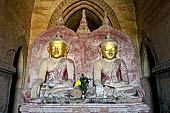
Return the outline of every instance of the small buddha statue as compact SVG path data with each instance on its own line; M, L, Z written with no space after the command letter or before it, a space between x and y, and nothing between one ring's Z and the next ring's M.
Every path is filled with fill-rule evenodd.
M31 90L31 96L32 98L43 97L57 97L59 98L64 96L66 91L73 89L74 79L74 64L72 60L68 58L67 57L67 53L68 55L69 48L67 44L62 38L61 36L57 36L56 38L55 36L49 44L48 50L49 54L49 58L44 58L41 62L39 72L39 76L37 80L33 83L33 86Z
M96 96L98 97L111 98L109 97L122 98L133 98L141 96L138 93L138 88L129 85L128 74L127 67L125 62L123 59L117 58L118 49L118 45L116 41L114 41L108 34L106 38L100 45L100 47L99 51L101 54L101 59L95 61L94 66L94 84L96 88Z

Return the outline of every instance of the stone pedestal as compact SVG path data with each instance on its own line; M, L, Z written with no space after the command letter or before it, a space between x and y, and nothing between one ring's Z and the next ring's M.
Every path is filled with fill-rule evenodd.
M140 103L122 104L99 104L95 103L91 104L41 104L29 103L21 106L20 109L21 113L147 113L149 112L149 108L146 104Z

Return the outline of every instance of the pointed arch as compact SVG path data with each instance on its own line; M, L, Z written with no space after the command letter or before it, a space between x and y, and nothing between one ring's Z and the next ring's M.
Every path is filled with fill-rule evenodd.
M61 14L63 15L65 23L66 21L67 23L67 21L70 17L72 15L77 11L83 8L90 10L92 12L100 18L100 20L103 20L104 16L104 12L106 12L108 14L108 18L112 27L113 27L120 30L121 29L120 26L119 22L115 14L115 13L111 7L103 0L65 0L59 4L55 9L53 12L48 25L48 29L55 26L58 19Z
M143 39L141 45L140 51L141 61L141 69L142 79L143 87L146 93L145 99L146 101L144 102L150 106L151 110L151 112L155 112L160 110L158 110L159 108L157 90L157 86L156 79L154 75L152 69L153 71L153 69L158 63L158 58L157 56L152 42L148 37L145 31L143 30L141 31L142 39Z
M147 51L151 51L150 52L153 57L153 60L156 66L157 63L158 65L158 58L155 50L152 42L147 36L146 32L143 30L141 32L143 40L142 41L140 49L141 63L142 76L144 73L144 66L145 56L147 53Z

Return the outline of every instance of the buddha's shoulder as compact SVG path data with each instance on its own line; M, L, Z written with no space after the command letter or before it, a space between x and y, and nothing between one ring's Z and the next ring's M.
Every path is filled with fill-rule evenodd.
M96 63L100 63L104 60L101 59L99 59L94 62Z
M94 65L101 65L105 62L101 59L97 60L94 62Z
M62 58L62 61L65 62L70 63L74 63L72 59L68 58Z
M51 59L49 58L44 58L40 61L42 62L40 63L47 62Z
M109 62L122 63L123 62L124 64L124 60L119 58L116 58L111 61L107 61L103 59L96 60L95 63L98 64L106 63L107 62L108 63Z
M113 61L116 63L125 63L125 61L123 59L117 58Z

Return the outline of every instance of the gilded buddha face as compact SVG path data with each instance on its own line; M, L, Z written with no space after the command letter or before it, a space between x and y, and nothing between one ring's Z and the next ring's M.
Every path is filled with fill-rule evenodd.
M48 49L48 51L50 55L50 57L57 58L66 57L69 49L65 42L61 41L53 41L51 42L50 43Z
M101 50L102 57L108 59L108 60L112 60L112 59L116 58L117 52L117 44L113 42L106 42L102 44L101 47L100 52Z

